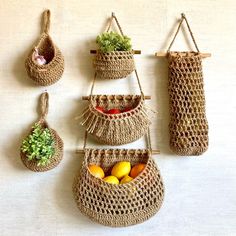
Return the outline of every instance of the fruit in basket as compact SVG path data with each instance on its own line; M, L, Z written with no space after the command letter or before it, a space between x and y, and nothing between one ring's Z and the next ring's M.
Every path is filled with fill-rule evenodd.
M132 167L130 174L130 175L132 178L136 178L144 169L146 165L147 164L141 163L140 163L136 164L136 165Z
M133 180L133 178L128 175L126 175L121 179L120 184L124 184L129 182Z
M109 110L105 113L110 114L117 114L121 113L120 109L114 108L113 108Z
M96 106L96 110L100 112L105 113L105 112L104 108L100 106Z
M129 175L131 169L131 165L130 162L124 161L123 161L116 163L113 167L111 173L112 175L117 177L119 179L123 178L125 175Z
M110 175L112 176L108 176L103 179L105 182L113 184L119 184L119 179L118 181L117 177Z
M105 175L103 170L100 166L94 165L89 165L89 170L91 174L98 178L104 178Z

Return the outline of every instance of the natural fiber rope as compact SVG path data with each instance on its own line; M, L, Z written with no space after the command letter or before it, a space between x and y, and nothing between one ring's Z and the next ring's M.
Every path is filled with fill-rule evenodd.
M50 131L55 143L54 144L55 151L54 155L50 158L50 163L44 166L38 166L36 160L29 160L26 155L27 154L20 151L21 159L24 165L29 169L36 172L40 172L47 171L56 167L61 161L63 157L63 149L64 145L62 140L58 134L54 129L50 128L46 120L46 117L48 113L49 105L49 95L47 92L43 92L45 93L42 93L39 100L40 116L39 120L37 123L41 125L45 128L48 128ZM31 134L33 130L29 133L29 135Z
M47 34L49 33L50 27L50 18L51 14L49 9L45 11L44 10L43 17L43 32Z
M134 70L138 84L142 98L144 99L145 95L144 97L144 93L141 85L140 79L138 75L137 69ZM94 75L90 91L90 98L93 94L94 88L97 76L97 74L95 71Z
M185 19L185 21L186 23L192 39L198 53L199 52L200 52L194 37L189 24L186 17L184 13L181 14L181 19L176 32L173 39L172 40L167 50L167 52L169 52L178 34L182 24Z
M41 118L44 119L46 118L44 117L46 117L48 113L49 101L49 94L46 92L45 92L41 95L40 100L40 104Z
M123 31L117 18L118 17L116 17L114 12L112 12L112 17L111 15L110 21L108 27L106 31L109 32L112 24L113 20L114 19L122 36L124 36Z

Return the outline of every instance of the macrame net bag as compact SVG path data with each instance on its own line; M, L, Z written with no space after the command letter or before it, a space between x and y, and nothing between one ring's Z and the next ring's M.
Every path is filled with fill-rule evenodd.
M137 71L135 70L139 85L141 93L141 95L92 95L92 93L96 77L96 72L93 82L89 100L89 105L85 109L80 117L81 121L80 124L84 126L88 133L92 135L101 143L112 145L120 145L130 143L140 138L145 135L151 123L149 116L154 111L145 104L145 99L137 73ZM106 110L113 108L123 110L127 108L131 110L121 113L117 114L110 114L104 113L95 108L100 107Z
M42 172L50 170L57 166L61 161L63 157L63 142L62 140L54 129L50 128L45 118L48 112L48 102L49 96L47 92L46 92L41 95L40 99L40 103L41 115L39 121L36 123L41 124L43 128L47 128L49 129L52 136L53 136L54 142L55 153L54 154L50 159L50 163L44 166L40 165L40 166L37 165L37 161L35 159L31 160L28 159L25 153L21 151L20 153L23 164L29 169L36 172ZM33 130L32 129L28 135L30 135L31 134Z
M115 51L107 53L103 53L99 49L95 58L93 64L98 76L104 79L119 79L124 78L131 74L135 69L135 65L133 56L134 54L133 50L127 51ZM107 32L109 32L113 19L115 20L122 36L124 36L123 32L119 23L114 13L113 13L108 27Z
M205 152L208 147L208 124L205 111L205 99L203 82L202 63L201 55L187 20L184 14L182 14L182 18L179 25L176 33L168 49L169 86L168 86L170 102L170 122L169 126L170 134L170 147L177 155L199 155ZM175 39L184 20L186 21L187 26L197 50L197 52L170 52L170 49Z
M84 148L84 159L80 173L76 177L73 184L73 191L75 200L80 211L94 221L107 226L116 227L122 227L140 223L148 219L157 213L162 204L164 196L164 188L162 178L159 170L151 156L151 149L92 149ZM97 178L90 173L88 166L91 164L99 165L103 168L105 172L108 171L119 161L130 161L132 166L138 163L145 163L146 167L135 179L128 183L122 184L111 184L106 182L101 179Z
M47 86L56 83L61 77L63 73L64 69L64 57L59 49L54 43L51 38L49 34L50 22L50 11L46 9L43 16L44 22L43 31L37 44L31 51L28 56L25 62L25 65L28 76L33 80L39 85L43 86ZM38 49L38 54L44 57L47 63L42 65L38 63L35 59L35 49Z

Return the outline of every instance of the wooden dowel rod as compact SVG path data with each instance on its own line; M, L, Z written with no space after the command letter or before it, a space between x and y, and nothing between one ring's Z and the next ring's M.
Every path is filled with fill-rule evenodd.
M82 96L82 100L89 100L90 98L90 96ZM145 96L145 100L150 100L151 98L151 96ZM121 95L119 98L119 96L115 99L122 100L123 99ZM105 100L106 100L107 96L105 96L100 99ZM129 99L128 95L126 98L127 100L131 99L131 96ZM108 95L110 97L113 95Z
M83 149L79 149L75 151L77 152L75 153L80 154L84 154L84 150ZM154 149L153 151L152 149L152 154L160 154L160 150ZM129 151L129 153L133 154L135 152L133 151ZM113 151L108 151L108 154L111 154L112 152ZM127 151L124 151L124 155L126 152Z
M133 50L134 54L141 54L141 50ZM97 52L97 50L90 50L90 54L96 54Z
M158 57L166 57L167 55L167 53L165 52L159 52L155 53L155 56ZM201 57L204 58L211 57L211 53L200 53Z

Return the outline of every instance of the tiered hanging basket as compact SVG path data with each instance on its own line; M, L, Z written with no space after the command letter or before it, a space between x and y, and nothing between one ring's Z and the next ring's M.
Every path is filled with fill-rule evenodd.
M145 150L109 149L102 150L100 149L85 149L85 154L81 172L74 180L73 189L75 200L81 212L93 220L99 223L107 226L118 227L133 225L143 222L155 214L159 209L162 203L164 196L164 188L160 172L151 156L150 150L144 149ZM106 172L111 166L120 161L130 161L132 165L142 162L147 164L145 168L140 175L130 182L125 184L111 184L93 176L88 169L88 165L93 164L100 165Z
M182 13L182 19L174 38L169 46L168 53L169 83L168 89L170 100L170 122L169 126L170 132L170 147L177 155L199 155L206 151L208 147L208 124L205 111L205 99L203 83L202 62L201 55L186 18ZM185 20L197 50L197 52L170 52L170 49L175 39L184 20Z
M42 172L47 171L54 168L55 167L60 163L63 157L63 142L62 140L54 129L50 128L45 118L47 114L48 110L48 100L49 96L47 92L41 95L40 103L41 111L41 116L38 122L36 123L41 124L43 128L47 128L49 129L54 140L54 145L55 151L54 155L50 158L50 163L44 166L40 165L40 166L37 165L37 161L35 159L31 160L29 160L24 152L20 151L21 159L24 165L29 169L36 172ZM31 134L33 130L32 129L28 135L30 135Z
M96 72L98 76L104 79L119 79L124 78L131 74L135 69L134 56L133 58L134 53L133 50L127 51L115 51L107 53L103 53L99 49L96 56L95 56L93 64ZM109 26L107 30L107 32L109 31L113 20L114 19L117 24L118 27L122 36L124 36L123 32L117 19L115 15L113 13L112 15Z
M54 43L51 38L49 34L50 22L50 11L48 10L44 12L44 30L38 42L35 47L31 51L28 56L25 62L25 66L29 77L34 80L37 84L43 86L47 86L56 83L61 77L63 73L64 69L64 57L59 49ZM35 49L36 48L39 54L43 56L47 60L47 64L42 65L38 64L34 57Z
M84 110L81 123L86 129L89 133L96 137L98 141L106 144L113 145L120 145L129 143L134 141L140 138L145 135L151 122L148 116L148 109L145 104L142 95L91 95L88 107ZM102 107L106 109L115 108L121 109L127 108L131 108L131 110L123 113L117 114L109 114L103 113L96 109L97 106Z

